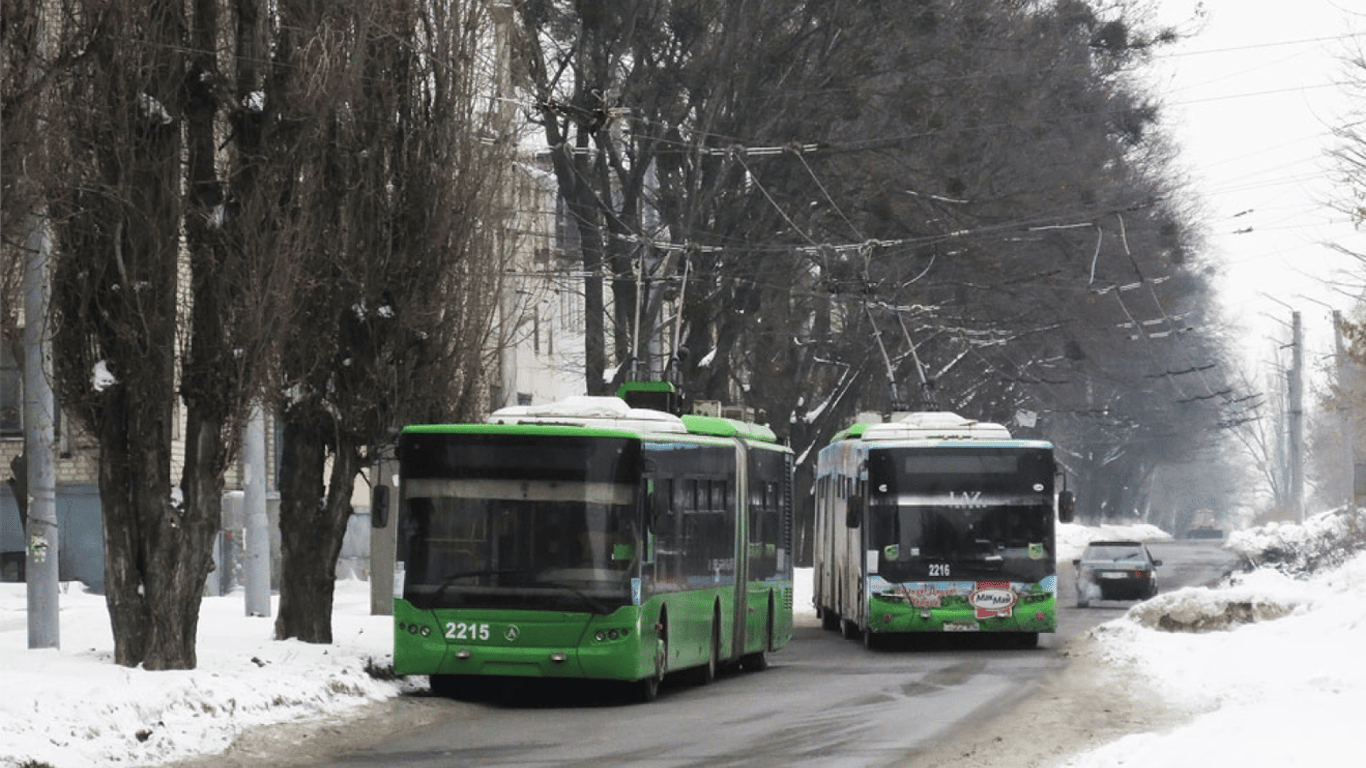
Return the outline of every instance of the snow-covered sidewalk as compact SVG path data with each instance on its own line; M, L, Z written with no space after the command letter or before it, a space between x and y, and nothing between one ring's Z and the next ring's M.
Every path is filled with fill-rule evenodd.
M369 583L351 580L336 583L332 646L272 640L274 618L247 617L242 593L203 599L199 625L198 668L191 671L150 672L118 666L112 662L113 641L104 597L85 592L79 584L66 586L59 599L61 649L27 650L26 585L7 583L0 586L0 766L48 765L57 768L150 765L223 750L245 729L297 719L341 715L358 705L400 694L402 683L373 679L366 666L388 667L392 653L391 617L369 615Z

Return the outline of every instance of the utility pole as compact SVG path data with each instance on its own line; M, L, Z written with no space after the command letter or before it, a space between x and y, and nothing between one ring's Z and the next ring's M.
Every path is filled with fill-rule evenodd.
M55 476L54 465L55 439L54 398L51 386L53 369L47 320L50 294L49 271L50 238L46 218L36 214L31 219L24 263L24 345L25 349L23 417L28 500L27 529L25 533L27 597L28 648L59 648L60 638L58 615L59 575L58 562L59 544L55 497Z
M258 402L253 404L244 434L243 449L244 480L243 484L244 540L244 565L243 569L246 616L270 617L271 613L270 567L271 563L270 541L266 494L265 420L262 405Z
M1303 417L1303 343L1301 313L1295 310L1292 314L1292 362L1288 385L1289 400L1288 445L1290 510L1293 520L1304 521Z
M1345 476L1343 493L1347 509L1354 509L1356 501L1356 465L1354 439L1348 404L1344 396L1339 395L1337 406L1338 425L1342 442L1341 460L1344 464ZM1340 391L1347 386L1350 368L1342 334L1342 313L1338 310L1333 310L1332 315L1335 349L1335 361Z

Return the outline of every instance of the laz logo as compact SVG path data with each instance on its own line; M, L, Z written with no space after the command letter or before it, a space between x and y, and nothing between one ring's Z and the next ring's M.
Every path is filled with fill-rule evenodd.
M976 508L986 506L981 498L983 492L965 492L960 494L952 491L949 494L949 505L959 507Z

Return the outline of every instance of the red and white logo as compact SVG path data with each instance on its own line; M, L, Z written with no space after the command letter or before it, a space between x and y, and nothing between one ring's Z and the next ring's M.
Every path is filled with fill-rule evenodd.
M1012 616L1014 607L1018 600L1018 596L1010 587L1009 582L978 582L975 590L969 597L969 603L975 608L976 618L981 619L997 617L1003 618Z

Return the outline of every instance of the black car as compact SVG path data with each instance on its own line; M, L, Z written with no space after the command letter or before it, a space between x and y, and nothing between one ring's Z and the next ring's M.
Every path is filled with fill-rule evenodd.
M1156 569L1162 562L1154 558L1144 543L1136 541L1095 541L1088 544L1081 557L1073 562L1076 567L1077 607L1086 607L1091 600L1147 599L1159 593Z

